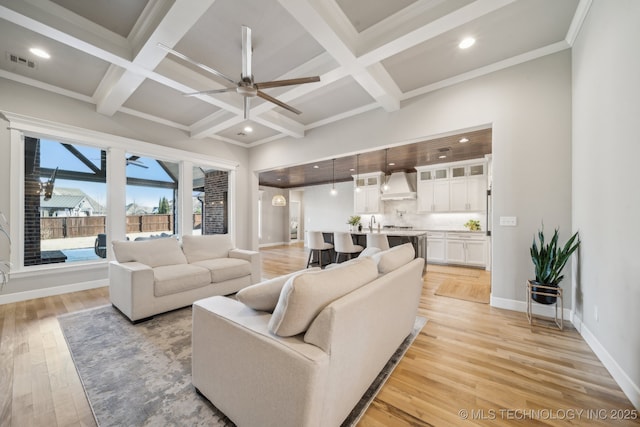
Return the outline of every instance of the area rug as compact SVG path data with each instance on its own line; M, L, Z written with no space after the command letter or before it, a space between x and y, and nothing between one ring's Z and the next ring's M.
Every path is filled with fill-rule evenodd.
M160 315L148 321L134 325L113 307L109 305L93 309L69 314L57 317L62 329L97 423L101 427L118 426L235 426L232 422L203 397L197 393L191 383L191 338L192 312L190 307ZM348 417L342 426L355 426L384 383L426 323L426 319L418 316L411 334L398 349Z
M483 283L474 283L470 281L466 281L453 279L445 279L435 292L436 295L449 297L474 302L488 304L490 299L490 285Z

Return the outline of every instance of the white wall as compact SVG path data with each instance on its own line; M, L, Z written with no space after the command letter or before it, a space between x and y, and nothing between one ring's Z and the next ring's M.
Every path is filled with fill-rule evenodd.
M259 190L263 191L262 196L262 236L259 240L259 245L264 246L278 244L283 244L289 241L288 230L289 207L290 201L289 191L273 187L261 186ZM272 206L271 202L273 197L278 194L284 195L288 205L284 207L276 206Z
M338 193L334 196L330 195L331 184L312 186L304 188L303 202L305 209L305 229L308 231L323 231L327 232L340 231L348 231L349 227L347 221L354 211L353 192L353 182L342 182L334 184Z
M185 132L127 115L118 113L111 117L96 114L94 105L0 78L0 110L6 111L49 121L54 125L58 123L77 127L198 153L210 159L222 159L236 162L241 165L237 170L236 231L236 242L238 246L248 248L252 244L255 231L252 227L251 210L253 200L250 192L245 190L251 186L248 170L248 150L241 147L210 139L192 140ZM78 283L88 283L107 279L107 265L103 264L92 268L79 269L74 272L65 266L61 269L52 268L47 275L12 277L9 285L0 292L0 298L11 293L30 291ZM12 166L10 162L10 132L6 131L7 121L0 120L0 209L8 218L10 207L10 173ZM9 247L7 241L0 239L0 254L6 253ZM39 295L33 292L34 297Z
M573 228L579 231L582 242L580 250L576 308L582 323L582 333L621 385L636 407L640 407L640 332L640 312L637 307L640 300L640 266L638 262L640 235L640 193L638 189L638 162L640 158L640 141L638 127L640 116L640 59L637 44L640 39L640 3L636 0L594 0L573 50Z
M251 148L251 169L255 171L331 158L360 151L366 151L390 145L415 141L463 129L493 126L493 254L492 301L499 304L525 300L525 281L534 275L528 247L542 220L549 229L559 225L562 239L568 237L571 230L571 77L570 51L564 51L406 101L401 110L390 114L378 109L331 125L310 130L304 139L285 139ZM499 216L518 216L518 227L498 227ZM564 280L563 287L570 286L570 280ZM572 302L565 301L568 308ZM257 184L252 190L257 193Z

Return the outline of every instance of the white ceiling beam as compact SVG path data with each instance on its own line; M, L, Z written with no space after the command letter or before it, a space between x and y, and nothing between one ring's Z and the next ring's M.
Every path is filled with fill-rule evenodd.
M431 22L404 35L391 39L377 47L370 47L378 42L378 34L389 34L389 31L383 31L382 27L386 29L390 25L396 26L401 24L393 20L379 23L381 30L374 31L376 27L372 27L372 31L363 35L359 51L367 51L357 59L361 66L369 66L438 36L506 6L517 0L478 0Z
M133 47L136 52L133 63L145 69L152 70L165 58L167 52L158 47L158 42L173 47L196 22L215 0L177 0L172 3L167 0L162 0L149 3L129 36L129 40L137 43ZM110 116L114 114L138 88L144 81L146 77L128 69L120 73L107 73L94 94L98 113Z
M230 115L226 110L221 110L204 118L193 124L189 129L191 137L199 139L206 137L227 129L244 121L243 115L239 114Z
M344 15L336 8L330 9L329 2L319 2L311 0L279 0L280 3L343 68L387 111L397 111L400 107L400 100L392 93L387 92L387 85L380 82L363 66L359 63L355 54L354 41L349 39L350 35L344 35Z

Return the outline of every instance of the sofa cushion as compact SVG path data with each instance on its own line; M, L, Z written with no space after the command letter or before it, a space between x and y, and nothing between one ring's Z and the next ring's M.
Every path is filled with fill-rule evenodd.
M284 337L296 335L305 331L317 315L326 305L377 278L378 274L375 262L370 258L366 257L343 267L306 274L300 274L289 279L283 287L279 299L269 323L269 330L277 335Z
M272 312L276 307L282 289L286 282L292 277L302 274L317 271L321 271L320 267L316 267L298 271L292 273L267 280L261 282L241 289L236 295L237 300L243 303L252 309L256 310Z
M213 283L217 283L249 275L251 275L251 263L245 260L236 258L216 258L190 263L193 265L205 268L210 271L210 281Z
M371 258L377 263L379 274L386 274L408 263L415 258L415 251L413 246L410 242L402 245L396 246L384 251L374 254Z
M186 264L187 260L180 246L180 243L174 238L159 238L145 241L113 241L112 243L115 257L118 262L139 262L152 267L182 264Z
M189 263L216 258L224 258L228 257L229 250L233 249L229 234L216 234L214 235L184 235L182 238L182 247L185 255Z
M380 248L372 247L366 247L358 256L358 258L363 257L370 257L382 251Z
M205 286L211 283L209 270L202 267L186 264L178 264L180 265L161 266L153 268L154 280L154 295L157 297L174 294Z

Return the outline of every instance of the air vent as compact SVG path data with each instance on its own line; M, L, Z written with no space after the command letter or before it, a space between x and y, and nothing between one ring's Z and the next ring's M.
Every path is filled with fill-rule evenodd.
M34 60L25 58L21 56L11 53L7 52L7 57L9 61L32 69L36 69L37 68L37 64Z

